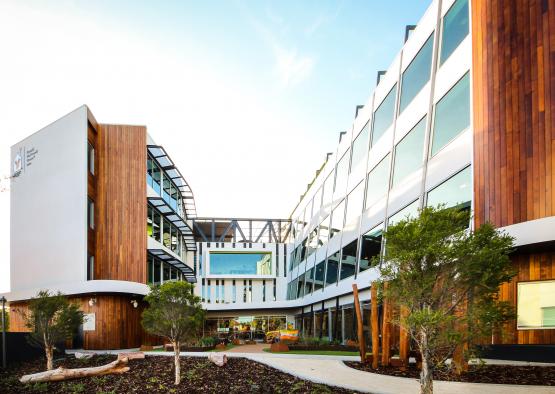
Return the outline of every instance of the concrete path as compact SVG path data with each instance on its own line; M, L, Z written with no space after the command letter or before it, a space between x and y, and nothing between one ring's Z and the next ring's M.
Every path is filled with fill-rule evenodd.
M253 344L251 345L239 345L225 351L227 353L255 353L253 354L265 353L264 349L268 348L271 346L268 344Z

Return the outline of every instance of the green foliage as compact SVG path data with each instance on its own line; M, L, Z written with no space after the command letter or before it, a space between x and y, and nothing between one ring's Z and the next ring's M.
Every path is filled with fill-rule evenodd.
M152 334L164 337L173 343L180 343L189 338L197 337L202 326L205 314L200 303L200 298L193 294L193 286L187 282L177 281L170 281L158 286L152 286L150 293L145 297L145 301L149 304L142 314L142 324L145 329Z
M305 336L307 337L303 337L299 338L299 344L310 346L318 346L335 345L339 345L341 342L338 340L334 340L330 341L328 337L311 337Z
M73 383L67 382L62 384L62 386L65 392L74 393L72 394L77 394L85 392L85 385L82 383Z
M491 330L514 316L514 312L508 304L497 299L499 285L510 280L515 274L508 256L513 247L513 238L496 230L491 224L485 224L473 232L467 229L470 218L468 212L452 208L446 209L442 206L423 208L418 218L403 220L385 230L386 248L385 262L380 267L383 280L388 285L380 287L384 295L396 305L406 307L408 311L408 317L395 321L399 325L406 328L431 363L431 369L451 357L456 346L491 334Z
M40 290L37 295L29 301L29 313L24 316L25 324L31 331L31 343L43 347L52 347L58 342L71 338L78 328L83 322L84 316L77 305L69 302L67 298L60 292L55 294L45 290Z
M45 382L37 382L31 385L28 385L31 391L36 392L47 392L48 390L48 384Z
M198 341L200 346L206 347L210 347L215 345L217 341L216 340L214 337L203 337Z

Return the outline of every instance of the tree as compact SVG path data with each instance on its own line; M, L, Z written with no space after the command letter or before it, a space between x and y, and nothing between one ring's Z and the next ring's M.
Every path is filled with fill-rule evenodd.
M5 311L5 322L6 332L9 332L10 320L9 308L6 308ZM1 314L2 312L0 309L0 331L1 333L3 329L2 326Z
M391 226L384 233L386 244L386 255L380 269L383 281L389 283L384 289L384 294L395 306L407 308L405 315L394 322L408 331L417 345L422 356L422 369L420 379L421 393L433 393L433 371L454 354L456 348L491 333L493 329L514 316L513 307L497 298L500 284L510 281L515 274L508 255L513 247L513 238L496 230L491 224L484 224L473 232L467 228L470 221L469 212L440 206L421 209L417 218L407 218Z
M144 298L148 304L142 315L142 324L145 330L153 334L166 338L172 345L174 349L175 379L175 385L179 384L181 380L180 371L180 346L186 339L197 336L204 320L204 311L201 306L200 302L200 298L193 294L193 285L186 282L178 281L170 281L158 286L152 286L150 293Z
M36 297L32 298L29 303L29 312L24 317L26 327L31 330L30 339L32 344L39 346L44 348L47 360L47 370L53 370L53 352L56 343L71 338L78 328L83 322L84 316L77 305L72 303L60 292L54 294L46 290L42 290L37 293Z

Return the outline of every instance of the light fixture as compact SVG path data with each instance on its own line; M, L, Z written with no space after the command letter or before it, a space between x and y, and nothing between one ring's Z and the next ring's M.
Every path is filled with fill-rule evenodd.
M88 302L89 306L92 307L96 304L97 301L96 298L90 298Z
M133 307L136 308L138 307L138 302L134 299L130 301Z

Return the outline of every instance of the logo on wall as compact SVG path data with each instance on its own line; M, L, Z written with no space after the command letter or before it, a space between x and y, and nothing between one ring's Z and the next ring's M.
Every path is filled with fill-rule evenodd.
M23 161L21 156L21 152L18 152L15 157L14 159L13 166L13 176L15 177L19 176L22 170L23 165Z
M21 147L15 155L13 163L13 177L17 177L21 175L21 173L25 171L27 167L31 165L38 153L37 149L33 147L29 149L24 148L26 147Z

